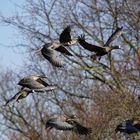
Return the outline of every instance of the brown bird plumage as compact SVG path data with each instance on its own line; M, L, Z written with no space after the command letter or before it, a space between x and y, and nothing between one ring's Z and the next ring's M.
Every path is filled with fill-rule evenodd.
M52 86L47 83L43 80L41 79L46 78L48 77L41 75L43 76L35 75L33 76L29 76L25 77L19 81L18 85L22 86L22 89L26 88L25 87L34 90L32 91L40 92L52 90L56 88L55 86Z
M48 43L49 44L45 44L41 50L41 52L44 57L45 58L54 66L59 67L63 67L64 66L64 62L58 58L55 50L53 49L53 45Z
M70 26L67 26L62 32L60 35L59 40L59 42L56 42L44 44L42 50L41 48L41 52L44 57L45 58L53 65L57 67L62 67L64 66L64 62L57 57L57 51L63 54L70 56L72 56L72 54L64 47L69 46L75 44L76 44L77 40L76 39L72 39L70 34L71 30Z
M121 28L117 28L114 33L110 36L106 43L102 46L99 46L91 44L85 41L85 40L84 36L79 36L78 39L79 44L84 48L92 52L95 52L96 56L99 56L100 57L107 54L113 50L114 49L120 49L120 46L113 46L112 43L114 40L122 34L122 26Z
M28 89L24 89L22 90L21 90L11 98L6 102L5 106L14 101L17 102L22 99L27 97L31 92L32 94L32 90Z
M91 133L92 131L92 129L90 128L88 128L82 125L73 117L69 118L71 117L67 117L64 116L57 118L51 118L47 120L46 125L46 129L49 130L53 128L60 130L66 131L70 130L68 131L72 131L78 134L83 135L87 135Z

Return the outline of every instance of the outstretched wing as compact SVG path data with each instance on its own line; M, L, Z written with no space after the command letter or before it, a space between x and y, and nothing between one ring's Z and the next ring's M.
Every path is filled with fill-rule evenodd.
M46 47L47 43L41 50L42 55L53 65L57 67L63 67L64 66L64 62L63 62L60 60L58 58L55 53L56 53L55 50L52 49L51 46L47 46Z
M139 130L140 130L140 124L138 123L133 125L133 126Z
M131 121L129 120L125 120L120 124L119 124L115 130L117 133L117 131L124 132L129 134L138 132L140 130L138 129L133 126Z
M31 90L27 91L23 90L24 91L20 91L11 98L6 102L5 106L14 101L18 101L19 99L24 98L29 95L30 92L31 94ZM26 91L26 95L25 93ZM24 97L23 95L24 93Z
M56 86L49 86L39 89L32 89L36 92L46 92L51 91L57 88Z
M88 135L88 134L92 133L92 129L91 128L87 128L79 124L77 124L76 127L75 133L76 132L82 135Z
M49 86L49 84L45 81L40 78L36 80L38 82L46 87L47 86Z
M64 44L70 42L71 40L71 35L70 34L71 30L70 26L67 26L62 32L60 35L59 39L60 43Z
M87 135L91 133L92 133L92 129L90 128L85 127L80 124L79 122L72 120L67 120L67 122L72 125L73 125L74 129L73 127L73 131L81 135Z
M50 126L59 130L72 130L73 128L74 127L70 124L64 121L63 121L56 119L49 119L46 124L46 129L49 125Z
M115 39L119 37L122 33L122 31L123 27L118 27L115 31L109 38L105 44L104 46L110 46Z
M8 100L5 104L5 106L11 103L12 102L17 100L21 94L19 91L18 93Z
M40 89L45 87L45 86L37 81L30 79L24 79L26 80L21 80L18 84L24 87L26 87L30 89Z
M79 35L78 40L79 44L85 49L86 49L92 52L96 52L96 53L100 51L103 51L105 49L102 47L90 44L89 43L85 41L84 35L80 36Z
M65 47L61 46L55 49L55 50L65 54L71 56L73 56Z

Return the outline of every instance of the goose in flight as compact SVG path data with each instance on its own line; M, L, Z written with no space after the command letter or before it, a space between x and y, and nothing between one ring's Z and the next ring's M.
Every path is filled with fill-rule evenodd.
M64 47L69 46L75 44L76 44L77 40L76 39L72 39L71 34L70 35L71 30L70 26L67 26L62 32L60 35L59 40L59 42L48 43L44 44L42 50L41 48L41 52L44 57L45 58L53 65L57 67L62 67L64 66L64 62L57 57L57 51L63 54L70 56L72 56L72 54Z
M114 45L112 45L112 42L122 34L122 31L123 27L118 27L115 31L109 38L106 43L102 46L99 46L91 44L85 41L85 39L84 35L78 37L78 41L79 43L83 48L88 50L92 52L95 52L95 56L98 56L100 60L101 56L105 55L109 53L113 50L116 49L120 49L120 46Z
M42 75L32 75L34 76L29 76L25 77L19 81L18 85L22 86L22 88L20 89L28 88L32 90L34 92L41 92L48 91L52 90L56 88L56 86L52 86L45 82L43 79L48 78L46 76Z
M32 94L32 90L28 89L25 89L21 90L11 98L5 103L5 106L9 104L14 101L16 102L20 102L18 101L20 100L27 97L31 92Z
M50 129L54 128L58 130L68 131L72 131L78 134L83 135L87 135L91 133L92 131L92 129L90 128L88 128L80 124L75 117L70 117L60 116L62 117L55 118L51 118L47 120L46 125L46 130L52 130Z
M49 43L48 43L46 44L45 44L41 50L42 56L48 60L53 66L58 67L63 67L65 63L58 57L60 56L57 56L57 53L53 47L55 47L54 44L53 42L53 44ZM68 50L68 55L70 55L69 52ZM64 46L63 48L65 49Z
M118 125L117 126L115 130L117 132L123 132L129 134L136 133L140 131L140 124L133 124L132 120L127 120L129 119L123 121L123 122Z

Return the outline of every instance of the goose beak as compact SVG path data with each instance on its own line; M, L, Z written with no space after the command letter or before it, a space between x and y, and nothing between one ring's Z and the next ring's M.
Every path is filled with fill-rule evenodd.
M122 49L120 45L119 44L119 49Z

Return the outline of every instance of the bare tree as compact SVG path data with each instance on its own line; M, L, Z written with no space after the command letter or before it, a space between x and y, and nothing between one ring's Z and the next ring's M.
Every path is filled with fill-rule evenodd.
M30 140L34 139L38 140L53 139L81 140L104 139L120 139L121 136L115 133L115 126L121 121L126 118L133 118L139 120L139 101L137 97L140 90L140 55L139 51L140 37L140 12L138 7L140 3L138 0L133 1L129 0L101 0L86 0L88 1L80 0L56 0L52 1L48 0L26 0L25 5L17 5L23 11L23 15L16 14L12 17L3 17L1 14L1 21L9 25L16 27L26 40L25 44L19 44L24 46L28 44L27 50L29 53L28 62L25 62L25 69L17 75L11 74L14 72L8 72L2 73L0 86L2 103L18 90L17 83L18 79L25 75L41 74L48 75L50 83L57 85L58 89L53 92L32 94L19 103L5 107L1 107L0 112L2 117L1 122L5 131L4 135L11 139ZM36 50L40 49L44 43L52 42L58 39L61 32L67 25L72 25L72 35L77 38L79 35L84 34L86 39L91 43L102 46L117 27L123 26L123 32L122 36L115 40L113 44L121 45L121 50L112 51L112 53L102 57L100 61L95 61L90 57L94 54L82 48L79 44L67 48L72 52L73 57L60 55L65 61L67 65L67 69L59 69L54 67L48 62L41 55L36 53ZM77 115L84 125L93 128L93 133L88 136L79 136L73 133L67 132L61 132L53 130L49 134L45 132L45 122L49 117L62 114L68 112L70 112ZM138 139L135 135L131 138Z

